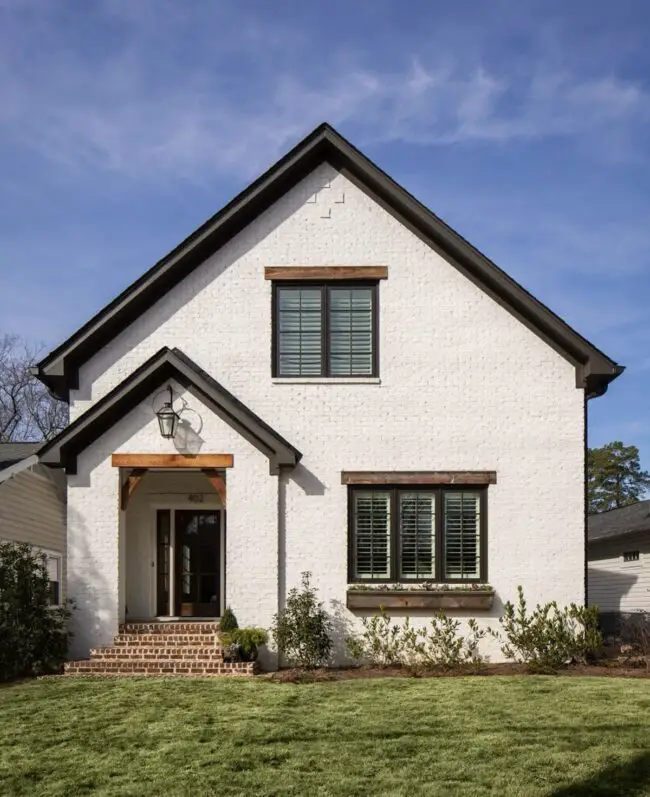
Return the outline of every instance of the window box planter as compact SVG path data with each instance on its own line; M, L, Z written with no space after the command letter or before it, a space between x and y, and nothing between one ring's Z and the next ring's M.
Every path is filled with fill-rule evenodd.
M466 590L453 589L447 590L395 590L391 589L381 590L358 589L350 588L347 591L347 608L352 609L402 609L406 610L423 609L460 609L483 610L489 609L493 606L494 590L488 589Z

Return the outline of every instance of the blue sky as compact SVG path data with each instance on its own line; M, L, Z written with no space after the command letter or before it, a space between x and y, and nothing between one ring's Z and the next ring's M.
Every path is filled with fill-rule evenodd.
M327 2L191 0L0 0L0 332L14 332L50 347L56 345L182 239L319 122L328 120L410 191L627 370L604 397L590 404L590 443L596 446L614 438L639 445L645 465L650 468L650 429L647 397L650 392L650 69L650 5L645 1L482 0L442 4L424 0L333 0Z

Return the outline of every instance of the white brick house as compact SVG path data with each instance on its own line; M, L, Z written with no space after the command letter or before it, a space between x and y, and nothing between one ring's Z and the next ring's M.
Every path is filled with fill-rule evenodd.
M267 627L302 571L309 571L327 607L339 615L338 627L355 624L378 593L353 594L354 584L490 584L495 596L472 595L456 613L493 621L521 583L530 601L584 602L585 542L584 467L587 399L601 395L623 369L584 339L390 179L326 124L320 127L39 364L38 376L70 405L72 424L41 452L41 461L68 470L68 594L76 599L74 656L84 656L92 645L107 644L125 619L218 616L227 603L243 623ZM440 595L414 591L401 599L393 592L394 613L426 621ZM173 438L162 437L156 412L166 400L168 386L181 421Z

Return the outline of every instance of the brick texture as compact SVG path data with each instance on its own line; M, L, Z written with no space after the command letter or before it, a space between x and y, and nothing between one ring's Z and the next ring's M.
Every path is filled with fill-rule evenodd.
M228 476L226 599L242 624L267 625L302 571L309 570L327 608L337 615L337 650L341 659L344 635L360 621L344 607L347 578L347 491L340 478L341 470L497 471L497 483L489 487L488 579L498 593L492 609L481 617L492 625L521 583L529 601L583 601L583 393L575 388L574 367L513 316L335 170L323 164L80 368L80 388L71 395L73 420L162 346L177 346L304 453L292 474L270 477L266 457L188 393L189 420L202 452L233 452L236 461ZM128 608L150 605L154 593L151 519L129 523L118 511L118 473L109 466L111 452L176 453L174 443L160 438L152 411L153 395L80 456L78 475L69 477L68 527L69 594L77 599L75 654L110 643ZM265 265L377 265L388 266L388 279L380 283L380 380L278 382L271 378L271 284L263 278ZM486 641L486 652L499 659L498 647Z
M65 675L124 676L200 676L204 677L253 675L257 670L255 662L225 662L218 638L218 624L214 623L146 623L122 624L113 645L90 649L90 659L69 661L65 665Z

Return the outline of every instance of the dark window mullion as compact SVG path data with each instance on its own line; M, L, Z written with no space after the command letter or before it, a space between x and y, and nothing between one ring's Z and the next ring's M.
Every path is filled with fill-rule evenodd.
M322 359L321 376L326 377L330 375L330 365L329 361L330 355L330 312L329 287L324 283L321 287L322 295L321 303L322 307L321 342Z
M444 548L444 506L442 489L438 488L435 492L435 530L436 538L435 542L436 554L436 565L435 570L437 582L442 582L444 577L444 557L445 553Z
M372 330L371 335L372 357L372 376L376 378L379 374L379 314L378 309L379 285L375 284L372 289L372 297L371 320Z
M400 542L400 521L398 492L395 488L390 491L391 497L391 561L390 576L392 581L399 581L401 561Z

